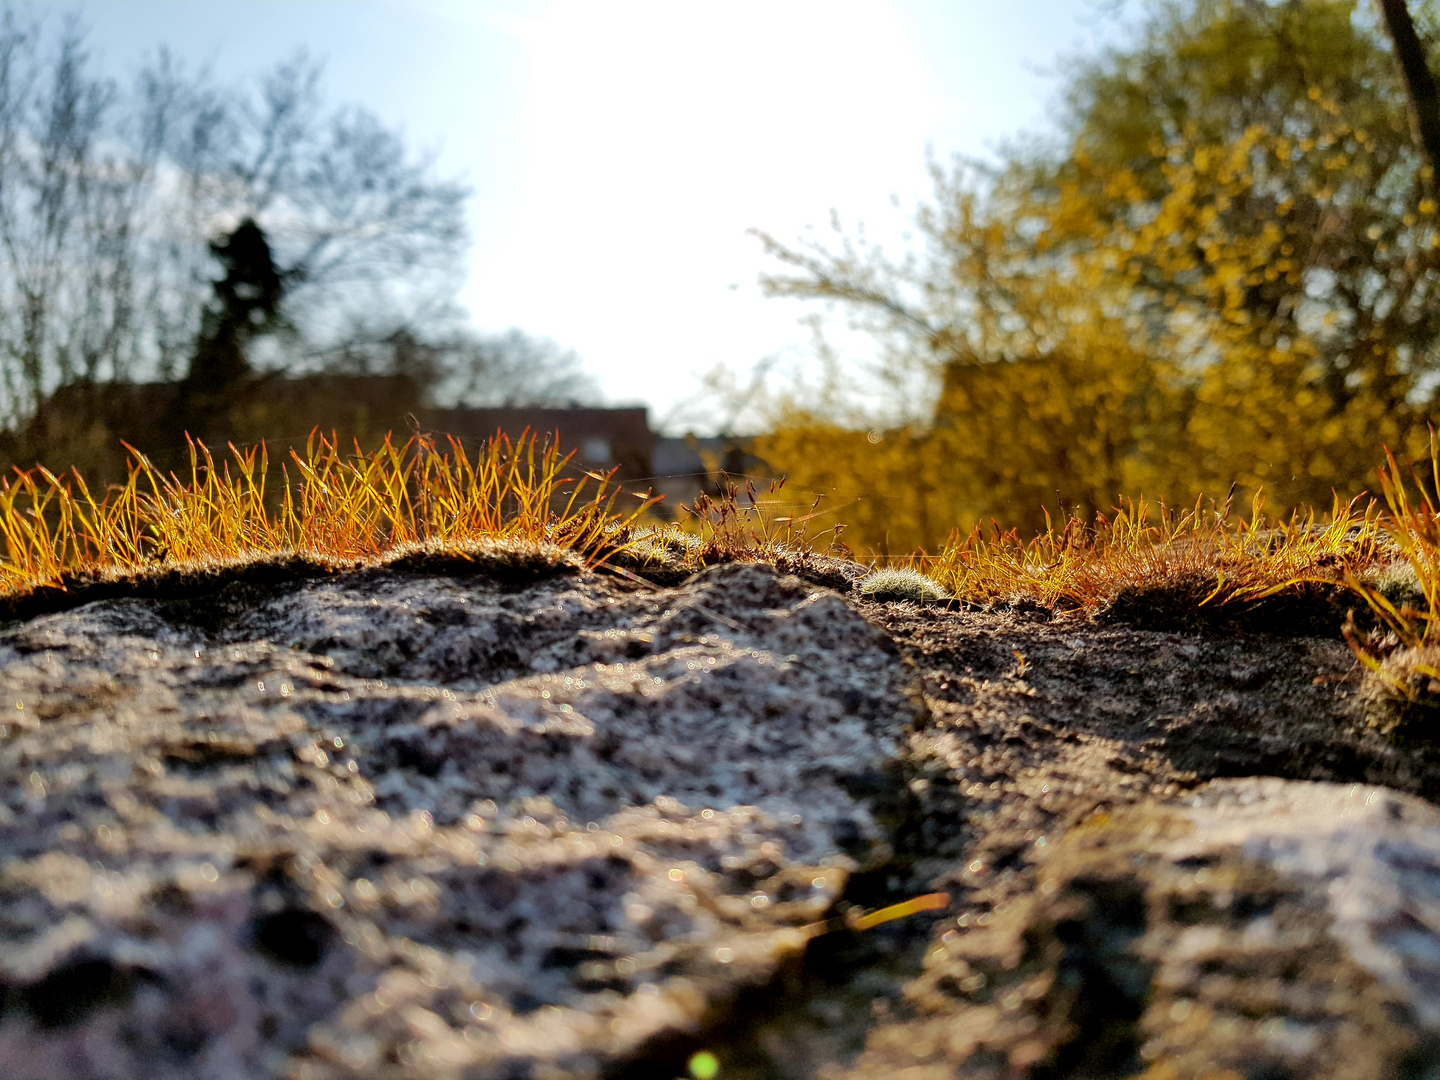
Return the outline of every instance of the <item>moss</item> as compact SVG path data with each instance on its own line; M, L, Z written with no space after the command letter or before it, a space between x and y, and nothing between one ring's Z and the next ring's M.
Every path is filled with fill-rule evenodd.
M1425 605L1422 587L1416 570L1407 560L1399 559L1386 565L1375 568L1364 576L1365 583L1375 587L1396 610L1407 605L1416 610L1423 610Z
M1402 742L1417 739L1434 741L1440 727L1440 645L1401 648L1390 654L1376 670L1369 671L1362 681L1358 696L1368 724Z
M59 581L0 598L0 620L21 619L74 608L94 601L116 598L182 599L216 591L233 584L267 585L315 579L366 569L388 569L440 576L481 575L506 584L523 584L564 573L579 573L585 565L578 555L554 545L507 539L483 539L445 545L435 541L405 544L379 558L337 558L308 551L269 552L177 562L157 562L138 568L108 568L97 572L66 573Z
M865 574L864 568L849 559L819 553L799 547L791 548L775 545L764 551L738 545L730 546L687 533L672 525L634 531L628 535L617 529L611 540L622 547L605 560L607 566L627 571L660 586L678 586L697 572L711 566L753 562L772 566L781 573L794 575L810 583L844 592Z
M772 563L780 572L794 575L808 582L842 592L848 591L853 583L863 578L866 571L861 565L847 559L801 551L797 552L777 552Z
M483 575L505 583L525 584L560 574L581 572L585 562L573 552L553 544L496 538L452 543L433 541L404 545L376 562L376 566L437 576L462 575Z
M624 526L616 526L608 535L607 540L619 547L604 559L607 566L629 572L661 586L677 586L698 569L711 562L724 561L708 558L707 545L701 539L672 526L638 529L632 532Z
M940 602L949 599L948 595L938 583L915 570L902 568L881 568L873 571L858 583L860 594L868 599L880 601L908 601L921 604Z

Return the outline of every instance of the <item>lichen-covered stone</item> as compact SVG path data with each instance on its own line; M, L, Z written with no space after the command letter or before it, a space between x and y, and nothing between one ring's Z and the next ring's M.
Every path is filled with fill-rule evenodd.
M599 1075L699 1027L799 952L856 870L885 861L903 787L888 773L919 708L889 640L834 594L753 564L707 570L682 588L641 590L568 574L528 584L380 569L280 586L242 585L191 600L112 600L10 626L0 640L0 1071L8 1079Z

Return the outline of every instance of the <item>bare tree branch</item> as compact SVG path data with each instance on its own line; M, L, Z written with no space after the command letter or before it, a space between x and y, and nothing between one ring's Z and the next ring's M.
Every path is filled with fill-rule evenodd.
M1416 30L1405 0L1377 0L1379 5L1407 91L1413 136L1418 147L1424 155L1432 171L1432 185L1435 171L1440 169L1440 92L1426 62L1425 51Z
M356 325L414 326L421 318L451 323L466 238L463 215L466 187L434 177L433 159L411 153L400 136L361 109L326 109L319 91L321 68L301 51L247 88L217 86L206 71L191 72L163 49L124 89L92 73L79 18L70 16L54 31L44 18L0 0L0 412L10 422L39 409L57 385L76 380L176 377L192 356L217 271L208 246L251 216L264 231L287 282L285 325L296 330L271 360L294 365L335 350Z

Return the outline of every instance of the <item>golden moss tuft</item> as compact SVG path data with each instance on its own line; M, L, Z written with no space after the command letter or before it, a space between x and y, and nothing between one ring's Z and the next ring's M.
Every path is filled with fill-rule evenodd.
M1099 514L1092 525L1075 518L1028 541L995 527L954 535L937 557L917 556L907 562L925 571L958 599L985 605L1037 605L1062 616L1089 617L1166 629L1241 628L1296 633L1338 633L1348 604L1359 602L1348 583L1387 558L1390 545L1373 504L1336 501L1323 520L1311 510L1280 522L1267 518L1258 496L1248 520L1232 517L1229 506L1207 508L1201 503L1182 513L1140 500L1123 502L1110 518Z
M878 599L1042 608L1060 617L1083 617L1155 628L1247 630L1312 634L1335 633L1350 606L1369 605L1387 648L1351 629L1351 643L1368 669L1379 670L1384 652L1433 644L1440 587L1440 529L1432 490L1440 480L1440 464L1414 500L1394 459L1382 478L1386 504L1336 501L1323 519L1310 510L1280 522L1267 518L1258 496L1247 520L1199 503L1184 513L1134 500L1090 524L1074 518L1029 540L995 527L954 534L937 556L921 553L867 574L838 541L841 524L812 533L821 511L782 502L778 482L765 491L732 487L716 498L701 496L676 525L645 522L646 497L625 512L610 476L565 473L571 460L529 434L513 441L499 434L470 458L458 443L417 436L399 445L388 438L374 453L341 453L334 440L317 436L273 470L262 446L216 460L204 445L191 441L189 475L163 474L133 449L128 480L96 498L76 471L57 476L39 467L0 481L0 617L13 617L116 595L178 596L234 580L261 582L301 579L367 566L446 574L480 574L515 583L602 567L659 585L674 585L709 565L761 560L812 582ZM831 554L818 549L828 535Z
M646 504L627 516L614 507L620 491L609 478L587 473L574 480L562 474L570 460L528 434L513 442L502 435L490 440L472 460L454 439L443 449L419 435L398 446L390 438L374 453L343 454L332 440L316 435L281 468L279 491L265 489L271 470L263 445L217 462L205 446L191 440L189 476L161 475L144 455L132 450L129 479L97 500L77 471L57 476L40 466L0 482L0 602L17 611L25 598L61 593L97 597L120 588L165 592L221 578L305 576L365 565L527 577L596 565L624 548L622 533Z

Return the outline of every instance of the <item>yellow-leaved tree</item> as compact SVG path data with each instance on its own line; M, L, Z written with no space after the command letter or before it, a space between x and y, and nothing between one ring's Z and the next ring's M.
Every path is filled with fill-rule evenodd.
M923 422L881 436L905 447L904 454L874 454L854 418L799 416L783 411L759 451L803 488L885 492L886 513L853 522L845 538L859 549L940 544L950 528L993 517L1029 530L1043 525L1046 511L1102 512L1123 493L1173 501L1264 486L1274 508L1329 501L1332 488L1350 494L1365 486L1381 446L1420 453L1440 382L1440 232L1432 176L1412 141L1402 83L1374 13L1347 0L1262 3L1190 0L1155 5L1127 45L1074 67L1070 80L1063 152L1019 152L1000 170L936 169L936 200L918 216L926 250L898 263L858 240L788 246L762 234L765 245L786 267L764 279L772 294L837 301L897 355L934 372L934 396ZM1435 22L1430 6L1419 7L1421 28Z

